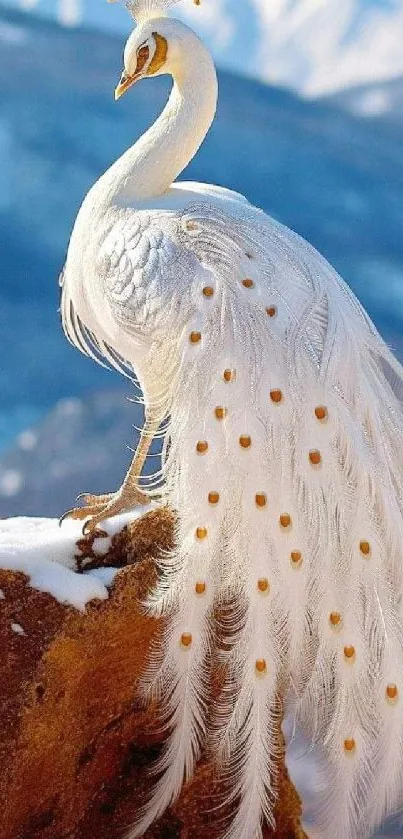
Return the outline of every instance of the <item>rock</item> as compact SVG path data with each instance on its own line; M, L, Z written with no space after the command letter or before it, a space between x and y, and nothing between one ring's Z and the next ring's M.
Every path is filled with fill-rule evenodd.
M174 536L174 516L166 507L146 514L112 537L109 551L103 557L94 553L92 536L77 542L77 567L119 566L108 601L91 601L84 613L60 604L49 595L31 589L24 574L0 570L0 588L5 595L0 602L0 641L3 655L0 667L0 730L1 794L0 839L120 839L135 821L137 811L151 790L148 772L163 744L156 705L142 706L137 688L151 645L161 632L161 622L145 615L139 604L156 578L155 559L159 551L171 548ZM211 764L204 757L192 782L183 790L179 800L146 835L146 839L211 839L217 834L217 813L213 811L222 793ZM305 835L300 825L301 803L281 761L276 834L267 827L265 838L302 839ZM220 690L217 676L214 689ZM281 729L278 737L283 749Z

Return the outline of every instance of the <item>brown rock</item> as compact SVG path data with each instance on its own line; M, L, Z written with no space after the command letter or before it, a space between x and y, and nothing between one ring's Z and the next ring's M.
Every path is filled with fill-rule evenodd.
M0 605L0 641L3 654L0 666L0 799L0 839L120 839L135 820L138 808L151 791L147 770L160 752L163 736L158 729L157 707L142 708L136 690L151 644L161 630L160 622L145 616L138 604L156 578L154 560L160 550L171 548L174 536L174 517L167 508L143 516L114 537L107 557L95 556L91 536L79 541L77 552L78 568L111 565L121 566L108 601L90 603L84 614L59 604L49 595L31 590L24 575L0 570L0 587L6 594ZM145 835L149 839L213 839L217 832L217 816L211 812L222 794L211 765L204 761L174 807ZM281 763L276 834L267 827L266 838L301 839L305 836L300 826L301 802ZM20 624L25 634L13 631L11 624Z

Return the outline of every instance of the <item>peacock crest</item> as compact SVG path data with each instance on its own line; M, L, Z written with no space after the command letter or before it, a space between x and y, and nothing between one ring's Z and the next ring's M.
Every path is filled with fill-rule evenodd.
M146 20L164 15L171 7L177 4L183 0L124 0L126 6L129 12L136 22L140 23ZM201 4L201 0L193 0L194 4L198 6ZM108 2L119 2L119 0L108 0Z

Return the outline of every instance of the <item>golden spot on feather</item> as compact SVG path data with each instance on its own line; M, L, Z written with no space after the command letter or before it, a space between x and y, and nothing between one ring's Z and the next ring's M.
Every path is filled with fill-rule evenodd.
M223 378L226 383L229 383L236 380L236 370L226 369L223 374Z
M220 497L219 493L215 491L211 491L208 496L208 500L211 505L215 505L219 503Z
M247 449L251 447L252 443L251 437L248 435L241 435L239 439L240 446L245 449Z
M356 653L355 648L355 647L351 645L347 645L346 647L345 645L343 652L344 652L344 656L347 661L352 662L355 658Z
M208 532L206 528L204 527L197 527L196 530L195 534L197 539L201 541L207 538Z
M367 557L370 555L371 551L370 543L367 541L361 541L360 544L360 551L362 555Z
M291 552L290 557L291 563L294 568L297 568L301 566L302 562L302 555L301 551L297 550L295 550Z
M180 641L182 647L186 649L187 649L191 646L192 642L192 634L188 632L184 633L182 633Z
M336 628L340 626L342 622L342 618L340 613L335 611L334 611L330 613L329 618L330 623L333 628Z
M196 450L198 454L205 454L208 450L208 442L206 441L198 441L196 445Z
M270 398L272 402L276 404L280 404L281 403L283 399L283 395L281 390L279 389L275 389L270 391Z
M267 578L261 578L257 581L257 585L258 591L262 594L268 594L270 590L270 587L269 582Z
M195 591L198 596L201 596L205 594L206 590L206 583L204 582L198 581L195 585Z
M310 463L314 466L318 466L321 464L322 460L321 454L319 450L311 450L309 453L309 457Z
M265 493L257 493L255 496L255 500L256 506L260 508L264 508L267 504L267 497Z
M279 521L281 528L286 529L290 527L292 523L292 521L291 517L288 513L284 513L280 515L279 520Z
M228 409L224 407L218 405L215 409L215 416L217 420L223 420L227 417L228 413Z
M356 748L356 743L354 738L350 737L344 740L344 748L346 753L351 754L355 752Z
M258 674L260 675L264 675L267 671L267 665L265 659L257 659L255 663L255 668Z
M391 703L396 703L398 698L398 689L396 684L394 683L389 683L386 688L386 696L387 700Z

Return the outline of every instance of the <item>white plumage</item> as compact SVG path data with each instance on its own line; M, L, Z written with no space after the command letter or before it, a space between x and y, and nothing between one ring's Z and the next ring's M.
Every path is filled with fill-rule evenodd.
M155 126L105 174L86 197L72 235L62 286L62 321L69 339L85 352L139 378L146 404L146 429L132 467L118 493L98 499L89 496L86 506L70 514L89 518L86 528L146 497L138 479L151 437L166 420L162 495L178 513L177 549L161 559L161 578L147 608L167 616L164 641L150 663L143 687L160 692L170 735L158 768L164 771L131 837L140 836L177 796L185 779L191 776L202 749L210 747L222 772L231 779L235 813L224 839L260 839L264 817L272 825L276 788L276 725L279 693L309 738L321 748L331 775L322 804L322 827L328 839L365 839L384 816L403 804L402 567L403 529L403 372L350 290L314 248L235 194L215 186L172 183L196 151L214 116L217 93L215 71L210 57L194 33L178 21L154 17L159 4L131 4L142 25L129 37L118 95L142 76L171 72L175 83L168 105ZM223 690L213 709L209 697L212 648L221 647L226 676ZM217 609L227 616L217 624Z

